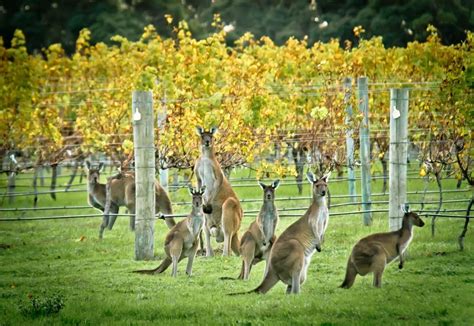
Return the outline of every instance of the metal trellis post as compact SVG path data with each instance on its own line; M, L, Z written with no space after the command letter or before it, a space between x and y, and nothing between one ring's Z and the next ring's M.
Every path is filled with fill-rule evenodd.
M368 81L367 77L358 77L358 98L359 110L364 115L360 126L360 149L361 171L361 187L362 197L363 219L364 225L371 225L372 221L371 206L371 186L370 163L370 141L369 134L368 103L369 105L368 96Z
M344 86L345 96L344 100L346 107L346 116L345 121L347 129L346 132L346 156L348 179L348 185L349 195L352 196L350 200L352 202L357 202L355 183L356 185L354 166L354 144L352 122L352 116L353 112L352 107L350 101L352 90L352 79L348 77L344 79Z

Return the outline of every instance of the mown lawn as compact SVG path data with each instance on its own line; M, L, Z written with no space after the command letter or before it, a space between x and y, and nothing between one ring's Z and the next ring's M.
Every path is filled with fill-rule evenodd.
M353 288L346 290L338 288L344 277L346 260L353 244L360 238L372 232L386 231L388 227L387 213L375 213L373 226L363 226L360 215L335 216L331 218L322 252L314 254L307 280L299 296L285 296L285 286L280 283L265 295L226 296L230 293L251 290L261 282L264 264L255 265L249 282L219 280L223 276L238 276L241 258L216 256L212 258L199 257L195 260L192 278L184 275L186 260L179 264L178 278L172 278L169 270L158 276L147 276L130 273L135 269L156 267L164 255L162 245L167 230L162 221L156 223L155 246L156 260L147 262L133 260L134 234L128 230L128 222L125 217L119 218L113 230L105 233L103 242L98 240L98 228L101 218L92 218L22 222L0 222L0 315L0 325L43 324L61 324L86 325L109 324L140 325L145 324L168 325L228 325L232 324L257 325L465 325L474 325L474 238L471 227L467 234L464 252L459 251L457 240L465 220L438 218L436 237L431 237L430 220L425 217L426 227L415 230L415 237L409 249L409 256L403 270L398 270L397 264L391 265L385 270L382 289L372 288L372 277L358 278ZM63 297L63 308L57 313L35 316L27 309L31 304L30 297L43 299ZM58 201L54 202L45 196L41 197L40 206L85 205L85 193L58 194ZM260 198L260 189L256 186L251 188L236 188L241 198ZM94 209L74 211L34 212L27 216L94 213ZM18 197L13 205L4 200L1 207L31 207L32 198ZM277 191L277 196L296 195L296 187L282 185ZM347 184L333 182L331 190L332 194L346 194ZM307 201L284 201L276 203L279 208L307 205ZM171 194L173 202L188 199L184 189ZM281 217L278 234L293 221L294 217ZM447 195L446 198L469 198L470 192ZM466 209L465 203L445 205L450 208ZM447 180L444 185L446 189L454 189L454 180ZM420 189L420 181L410 182L410 189ZM244 231L254 217L247 216L243 222ZM245 209L258 209L259 203L245 205ZM380 180L373 185L373 191L378 192L381 185ZM186 212L185 207L175 207L177 212ZM358 205L344 209L357 211ZM309 196L309 188L305 187L304 195ZM17 214L1 212L5 217ZM0 185L6 185L3 176Z

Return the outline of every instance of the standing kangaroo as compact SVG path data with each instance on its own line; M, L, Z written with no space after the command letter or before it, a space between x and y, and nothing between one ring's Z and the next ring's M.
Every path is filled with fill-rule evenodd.
M321 199L318 220L318 226L317 228L321 243L324 243L324 239L326 230L328 226L329 218L329 210L327 200L327 196L323 196ZM330 172L326 174L325 174L322 178L326 184L329 182L329 178L331 173ZM314 178L314 176L310 178ZM328 192L327 190L326 195Z
M242 257L242 269L238 279L248 280L252 265L254 265L263 260L267 259L272 246L276 239L275 232L279 219L278 213L274 203L275 195L275 190L278 188L280 180L276 180L270 185L266 185L260 182L259 184L263 190L263 204L255 221L251 223L250 228L242 235L240 246L240 253Z
M195 190L190 187L189 191L192 197L192 211L186 218L175 225L168 233L165 240L164 249L167 257L164 260L157 268L150 270L137 270L136 273L153 274L163 273L172 263L172 276L176 278L177 272L177 268L178 262L187 257L188 261L186 272L187 275L191 276L192 272L192 267L194 258L198 249L199 239L200 232L204 223L204 218L202 210L202 206L203 202L202 197L205 190L205 185L199 190Z
M204 204L203 209L206 219L204 230L206 237L206 256L213 256L213 252L210 240L211 235L215 237L217 242L224 242L223 256L229 255L231 250L237 255L239 255L239 243L238 232L240 228L243 212L240 202L237 196L223 173L220 165L216 159L214 149L214 136L218 128L213 127L207 132L202 127L197 127L197 132L201 139L201 155L197 160L194 168L194 172L197 178L198 187L206 186L206 190L203 196L203 200Z
M390 232L372 234L360 240L353 248L348 260L345 279L340 287L348 289L353 285L357 274L364 276L370 272L374 272L374 279L373 283L375 287L381 287L382 283L382 274L387 264L399 257L399 269L403 269L404 261L403 253L407 248L412 239L413 235L412 227L414 225L421 227L425 224L416 213L406 211L402 208L404 214L402 222L402 226L399 230Z
M263 280L257 288L247 293L266 293L280 280L287 285L286 293L298 294L300 291L300 287L305 281L307 276L307 272L312 256L316 250L321 252L320 241L320 234L318 221L327 191L327 177L325 176L317 180L311 172L308 172L307 177L312 186L312 191L313 195L311 205L303 216L291 225L278 237L271 250L267 266L267 270Z
M87 178L88 182L87 184L88 198L88 203L93 207L103 212L104 210L106 198L106 185L99 182L100 178L100 174L104 166L103 162L99 163L98 167L93 167L89 161L86 161Z
M106 186L106 196L103 219L99 232L99 238L102 239L104 230L106 227L111 230L116 220L120 205L121 206L125 206L131 215L130 218L130 229L135 230L135 210L136 206L135 189L135 176L133 172L128 172L123 172L108 178ZM160 212L164 214L172 214L172 209L171 202L166 192L156 180L155 183L155 212ZM170 229L176 224L173 218L166 218L165 222Z

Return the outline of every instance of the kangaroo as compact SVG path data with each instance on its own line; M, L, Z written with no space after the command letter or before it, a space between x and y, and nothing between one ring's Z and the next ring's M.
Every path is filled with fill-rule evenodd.
M399 269L403 269L404 261L403 253L407 248L412 239L413 235L412 227L415 225L421 228L424 224L419 215L413 212L409 212L402 208L404 214L402 222L402 226L399 230L390 232L372 234L360 240L353 248L348 260L345 278L340 287L348 289L353 285L357 274L364 276L370 272L374 272L374 287L382 287L382 274L387 264L399 257Z
M307 272L312 256L316 250L321 251L320 234L318 221L323 200L327 193L328 186L326 176L316 180L312 172L308 172L307 177L312 186L312 200L308 209L304 215L291 225L278 237L271 250L264 278L260 285L253 290L245 293L259 293L266 294L279 280L288 285L287 286L286 294L296 294L300 293L300 287L305 281L307 276Z
M204 205L203 210L205 214L206 222L204 228L204 232L206 236L206 256L214 256L210 240L211 235L215 237L217 242L224 242L223 256L229 255L231 250L237 255L239 255L239 240L238 233L243 215L243 211L239 200L223 173L220 165L216 159L214 149L214 135L218 129L214 127L207 131L200 127L197 127L197 132L201 139L201 153L194 167L194 172L197 178L198 187L206 186L206 190L203 196Z
M103 212L104 211L106 196L106 185L99 182L100 178L100 174L104 166L102 162L97 167L93 167L89 161L86 161L87 178L88 182L87 184L88 198L88 203L93 207Z
M258 182L264 193L263 200L263 204L255 221L251 223L248 230L242 235L240 246L240 253L242 257L242 265L241 272L238 279L248 280L252 265L254 265L263 260L267 259L272 246L276 239L275 232L279 219L278 213L274 203L275 195L275 191L279 185L280 180L276 180L270 185L266 185L260 182Z
M108 178L106 186L106 198L104 208L104 214L102 223L99 232L99 238L102 239L104 230L106 227L110 230L112 229L117 217L118 211L120 206L125 206L131 215L130 218L130 229L135 230L135 210L136 206L135 199L135 176L133 172L125 171ZM168 215L172 214L172 209L171 202L166 192L156 180L155 183L155 212L161 212ZM165 222L170 229L176 224L173 218L165 218Z
M189 186L189 191L192 197L192 211L186 218L175 225L168 233L165 240L164 249L167 257L164 260L157 268L150 270L138 270L133 272L148 274L156 274L164 272L172 263L172 276L176 278L177 272L177 268L178 262L187 257L188 261L186 270L186 274L191 277L193 261L199 246L199 235L204 223L204 218L202 210L203 198L202 199L206 187L204 186L200 189L196 190Z
M329 218L329 211L327 199L327 196L323 196L321 199L319 213L318 221L318 225L317 229L319 233L320 241L322 243L324 243L324 239L326 230L328 226ZM328 181L329 183L329 179L331 172L329 172L322 177L327 185Z

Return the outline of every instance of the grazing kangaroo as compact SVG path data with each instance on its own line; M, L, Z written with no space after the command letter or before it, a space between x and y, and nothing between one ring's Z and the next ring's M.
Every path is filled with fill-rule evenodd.
M102 223L99 232L99 238L103 239L103 232L106 227L111 230L116 220L120 205L121 206L125 206L131 215L130 218L130 229L135 230L135 210L136 206L135 201L135 176L133 172L125 171L108 178L106 186L106 199L104 207L104 214ZM166 192L156 180L155 182L155 211L156 213L160 212L164 214L172 214L172 209L171 202ZM173 218L165 218L165 222L170 229L176 224Z
M414 225L421 227L425 224L416 213L406 211L402 208L404 214L402 222L402 226L399 230L390 232L373 234L361 239L353 248L348 260L346 274L345 278L340 287L348 289L353 285L357 274L364 276L370 272L374 272L374 281L373 283L375 287L381 287L382 283L382 275L386 265L399 257L399 269L402 269L404 265L404 259L403 254L411 241L413 236L412 226Z
M164 249L167 257L164 260L157 268L150 270L138 270L133 272L148 274L156 274L164 272L168 268L170 264L173 264L172 271L172 276L176 278L177 272L177 268L178 262L187 257L188 261L186 272L187 275L191 276L193 261L199 246L199 235L204 223L204 218L202 210L203 199L202 199L205 189L205 185L199 190L195 190L190 187L189 191L192 197L192 211L186 218L175 225L168 233L165 240Z
M270 185L266 185L260 182L259 184L263 190L263 204L255 221L251 223L250 228L242 235L240 246L240 253L242 257L242 265L241 272L238 279L248 280L252 265L254 265L263 260L267 259L272 246L276 239L275 232L279 219L278 213L274 203L275 195L275 190L278 188L280 180L276 180Z
M210 131L204 131L202 127L197 127L197 132L201 139L201 155L197 160L194 168L194 172L197 178L198 187L206 186L206 190L203 196L203 200L204 204L203 209L206 219L204 230L206 237L206 256L213 256L213 252L210 240L211 235L215 237L217 242L224 242L223 256L229 255L231 250L237 255L239 255L239 243L238 232L240 228L243 212L240 202L237 196L223 173L220 165L216 159L214 149L214 136L218 128L213 127Z
M106 198L106 185L99 182L100 178L100 174L104 166L103 162L99 163L98 167L93 167L89 161L86 161L87 178L88 182L87 186L88 196L88 203L93 207L103 212L104 210Z
M328 189L326 176L316 180L312 173L308 172L307 177L312 186L312 191L313 195L311 205L303 216L291 225L278 237L271 250L264 279L258 287L251 291L245 293L266 293L280 280L287 285L286 293L298 294L300 291L300 287L305 281L307 276L307 272L312 256L316 250L321 252L320 235L318 220L320 215L321 207L324 205L323 200L327 193Z

